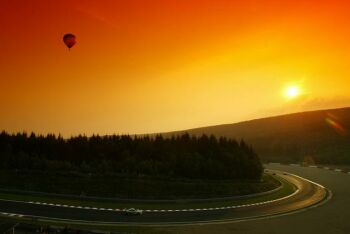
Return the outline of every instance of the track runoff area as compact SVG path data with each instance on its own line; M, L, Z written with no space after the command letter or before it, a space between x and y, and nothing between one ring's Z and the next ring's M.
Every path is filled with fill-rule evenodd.
M25 221L47 222L65 224L102 225L145 225L149 226L168 225L206 224L225 222L239 222L249 220L270 218L302 211L322 204L331 198L331 192L323 186L299 176L281 171L271 170L267 170L267 173L273 174L275 177L285 181L295 186L294 192L282 197L268 200L239 205L217 207L195 208L190 207L186 209L151 209L143 210L143 214L135 216L128 215L121 209L81 206L76 206L61 204L28 201L0 200L0 216Z

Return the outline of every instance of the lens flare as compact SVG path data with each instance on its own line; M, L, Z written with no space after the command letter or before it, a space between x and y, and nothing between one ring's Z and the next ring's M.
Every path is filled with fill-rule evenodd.
M334 115L330 114L326 114L329 116L325 118L326 123L334 129L338 134L342 135L346 135L347 131L346 130L338 120L337 122L337 118Z

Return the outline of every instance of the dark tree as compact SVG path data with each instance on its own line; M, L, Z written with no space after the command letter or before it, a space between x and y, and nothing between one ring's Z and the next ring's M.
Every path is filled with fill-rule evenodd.
M81 135L67 139L51 134L45 136L25 133L9 134L3 131L0 135L0 168L3 169L52 171L93 173L104 174L118 173L136 176L146 175L151 176L165 176L204 179L260 179L263 170L259 158L252 148L242 140L239 143L235 140L222 137L218 139L214 136L203 135L199 137L191 136L187 134L179 135L166 138L161 135L151 136L135 136L123 135L101 136L95 135L88 137Z

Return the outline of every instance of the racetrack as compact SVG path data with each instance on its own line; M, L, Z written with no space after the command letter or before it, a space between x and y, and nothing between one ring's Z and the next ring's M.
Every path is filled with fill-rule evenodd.
M253 220L242 222L229 223L223 224L182 226L174 227L154 228L146 233L165 233L163 234L182 233L186 234L193 233L203 234L216 233L240 233L245 234L249 233L274 234L310 234L314 233L321 234L346 234L350 233L350 224L349 220L350 214L350 174L334 171L330 171L325 169L305 167L296 166L278 165L275 164L271 165L267 165L267 168L285 171L296 174L321 184L331 190L333 194L333 198L321 206L301 212L267 219Z
M164 212L160 211L156 212L146 212L140 216L125 216L122 212L117 211L86 209L65 207L9 201L0 200L0 212L20 215L26 217L35 217L49 219L53 219L68 220L76 222L101 223L129 224L157 225L168 225L202 223L225 222L239 221L258 217L262 217L289 212L316 204L325 198L326 194L326 190L318 185L289 174L278 173L279 175L297 186L298 190L295 194L284 199L280 199L270 203L257 204L253 205L243 205L238 207L230 208L225 207L213 209L202 210L198 211L194 210Z

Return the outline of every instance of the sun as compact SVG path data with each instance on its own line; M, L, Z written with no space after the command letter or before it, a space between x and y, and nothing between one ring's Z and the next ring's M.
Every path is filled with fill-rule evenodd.
M285 90L285 96L290 99L294 98L300 95L301 91L300 92L300 87L296 86L297 85L291 85L293 86L288 86Z

